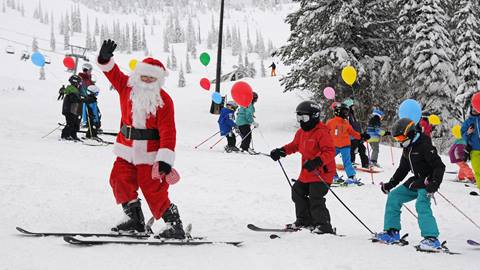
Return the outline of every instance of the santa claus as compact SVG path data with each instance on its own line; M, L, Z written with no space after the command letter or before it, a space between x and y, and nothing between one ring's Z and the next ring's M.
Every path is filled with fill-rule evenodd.
M147 58L137 64L135 69L129 77L121 71L112 58L117 45L113 40L105 40L97 58L99 66L120 96L121 118L121 127L114 148L117 158L113 166L110 178L110 183L117 203L122 205L128 219L114 227L112 231L146 232L146 227L137 190L141 189L155 219L163 218L168 227L157 235L163 238L185 238L185 234L176 204L170 202L168 195L169 180L177 178L176 172L173 168L175 156L176 132L174 117L174 106L171 98L162 88L166 77L168 73L161 62L152 58Z

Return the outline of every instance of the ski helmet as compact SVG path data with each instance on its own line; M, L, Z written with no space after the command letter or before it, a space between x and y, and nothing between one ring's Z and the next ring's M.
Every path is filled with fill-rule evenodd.
M392 135L396 141L401 142L403 147L403 145L406 141L410 141L414 139L417 134L417 131L415 123L411 119L407 118L402 118L395 122L393 126L392 131Z
M354 101L350 98L347 99L342 102L349 107L354 106Z
M296 108L296 113L299 114L317 115L319 116L320 110L320 106L316 103L312 101L302 101Z
M383 118L385 114L384 113L384 112L377 108L376 108L374 109L373 110L372 115L376 115L380 117L381 118Z
M86 70L90 71L94 68L93 67L90 63L84 63L82 66L82 70Z
M92 94L97 95L99 92L99 88L95 85L91 85L87 87L87 90L89 94Z
M312 101L303 101L296 107L297 120L300 124L302 130L307 131L312 130L318 124L320 116L320 106L316 103Z
M258 98L258 94L255 92L253 92L253 97L252 101L253 103L257 102Z
M334 114L337 116L344 118L344 119L348 117L349 109L349 108L346 104L342 103L337 103L334 108Z
M238 106L236 102L234 101L228 101L226 105L236 109L237 107L238 109Z
M77 75L72 75L69 79L68 81L73 85L79 85L81 82L81 78Z

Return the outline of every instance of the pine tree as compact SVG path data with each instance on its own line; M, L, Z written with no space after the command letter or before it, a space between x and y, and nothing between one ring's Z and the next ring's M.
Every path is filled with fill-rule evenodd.
M248 67L250 64L248 58L248 54L246 51L244 60L245 62L245 67Z
M193 47L193 49L191 53L191 54L194 60L195 59L197 58L197 51L196 47Z
M52 21L51 28L50 45L50 49L53 51L55 51L56 47L56 42L54 32L54 28L53 19Z
M138 38L136 28L136 24L132 24L132 28L131 26L132 32L132 48L131 46L132 51L137 51L138 49Z
M47 79L45 77L45 70L43 65L40 69L40 75L39 80L43 80Z
M36 37L34 37L32 43L32 52L38 52L39 47L38 46L38 42Z
M257 38L255 48L255 52L262 58L266 57L265 56L265 49L264 40L262 35L258 30L256 36Z
M177 60L175 54L175 52L172 44L171 51L171 61L172 59L171 65L171 69L174 71L178 70L177 69Z
M181 43L185 42L185 35L184 31L181 26L179 21L178 14L175 18L174 31L174 43Z
M210 49L210 51L213 47L213 39L212 34L213 36L212 32L209 32L207 39L207 49Z
M266 77L266 71L264 63L264 61L265 60L261 59L260 64L260 70L261 76L262 78Z
M201 44L202 42L201 34L200 23L196 24L198 25L198 44Z
M64 18L62 15L60 21L59 26L61 36L62 34L63 36L65 32L63 31L65 31Z
M190 57L188 51L186 54L186 73L188 74L192 73L192 68L190 62Z
M188 20L187 31L187 51L190 52L191 52L196 45L196 36L195 31L193 25L193 23L190 16Z
M92 38L91 44L92 46L91 50L92 48L92 51L97 52L98 48L96 38L94 35Z
M87 27L86 40L85 47L89 50L91 50L92 45L91 42L91 36L89 23L89 19L87 16L87 23L86 21L87 26L85 27Z
M99 35L100 31L98 20L98 18L95 18L95 22L94 35L97 36Z
M243 60L242 55L243 54L239 53L238 58L238 65L239 67L243 67Z
M455 101L461 110L461 120L463 120L467 117L468 109L470 106L470 100L472 95L480 90L480 29L479 31L480 24L479 20L480 12L480 6L478 2L474 1L462 0L459 5L460 7L453 17L452 22L456 27L455 28L454 36L457 43L455 55L458 57L457 70L459 81L459 86L456 92L456 96Z
M66 35L71 35L69 34L73 31L72 30L70 26L70 19L68 13L67 13L65 18L64 31L63 30L65 36Z
M128 23L125 28L125 50L126 50L128 54L130 54L132 50L130 36L130 29L128 25Z
M232 36L231 32L230 27L228 27L226 33L225 38L226 36L225 41L226 48L227 47L232 47Z
M253 52L254 50L252 42L250 36L249 28L247 24L247 45L246 52L249 53Z
M178 83L178 87L182 88L186 86L186 80L184 74L183 68L183 64L180 65L179 79Z
M170 52L170 45L168 35L168 33L165 29L163 37L163 48L164 52Z
M68 50L69 48L69 44L70 40L69 31L68 32L66 28L65 30L64 35L64 50Z
M144 51L147 50L147 44L145 31L145 27L142 27L142 37L141 46Z
M44 19L44 24L49 24L49 17L47 12L45 12Z

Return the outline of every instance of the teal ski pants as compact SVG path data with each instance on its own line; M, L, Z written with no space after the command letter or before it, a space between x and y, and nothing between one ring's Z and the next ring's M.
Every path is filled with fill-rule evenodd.
M384 222L384 231L391 229L401 230L400 217L403 204L416 199L415 205L418 216L418 224L420 228L422 237L438 237L439 233L437 224L432 212L430 198L427 197L427 193L425 189L411 190L401 184L400 186L392 190L388 195L385 211Z

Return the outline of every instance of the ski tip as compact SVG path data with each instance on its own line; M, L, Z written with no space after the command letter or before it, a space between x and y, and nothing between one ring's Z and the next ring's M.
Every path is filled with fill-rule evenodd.
M24 234L29 234L29 235L33 234L33 233L26 230L22 228L17 226L16 229L18 231Z
M281 237L275 234L271 234L269 237L270 239L274 239L281 238Z
M247 228L252 229L252 230L258 228L258 227L253 224L247 224Z

